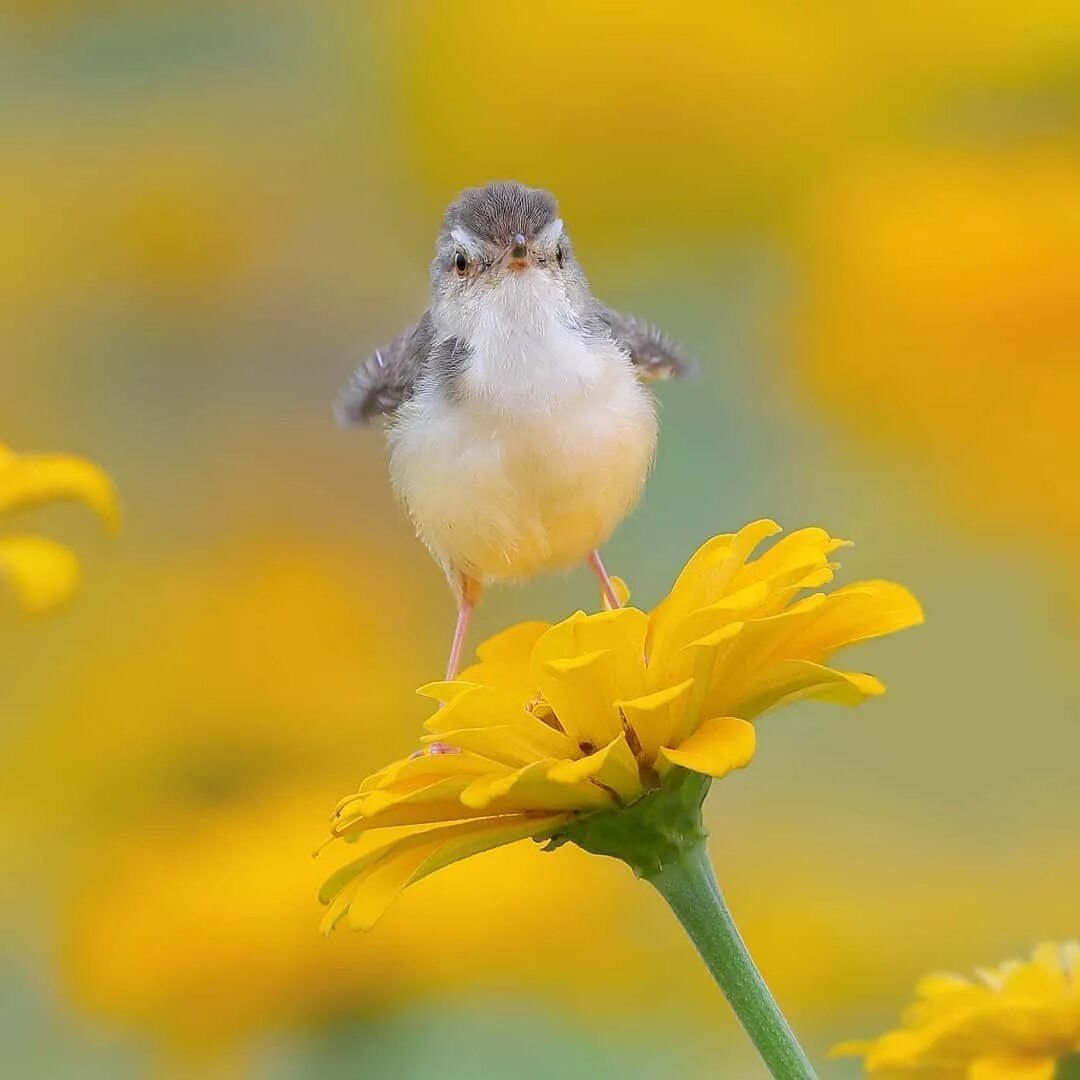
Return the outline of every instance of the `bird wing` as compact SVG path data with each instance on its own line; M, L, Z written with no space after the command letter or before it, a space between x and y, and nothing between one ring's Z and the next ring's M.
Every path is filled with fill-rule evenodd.
M379 416L393 413L400 405L412 396L434 340L434 331L429 313L425 312L421 319L388 345L374 351L356 370L338 397L334 410L341 425L367 424Z
M662 380L692 375L695 371L695 365L683 355L677 344L656 327L631 315L626 315L597 302L596 315L602 324L610 331L617 343L628 352L641 377L650 380Z

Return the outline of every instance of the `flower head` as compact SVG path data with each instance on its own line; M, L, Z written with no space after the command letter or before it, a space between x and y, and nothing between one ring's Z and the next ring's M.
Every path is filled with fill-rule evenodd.
M24 507L71 499L80 501L95 511L110 529L115 528L120 517L116 497L110 479L98 466L77 457L41 454L17 455L0 443L0 515ZM40 613L56 607L70 596L78 583L78 563L73 553L65 546L46 538L15 535L0 538L0 578L6 579L23 609L31 613Z
M902 1027L870 1041L847 1043L834 1047L833 1055L864 1055L867 1073L892 1076L910 1073L926 1080L1049 1080L1056 1075L1060 1060L1080 1051L1080 942L1044 943L1036 947L1029 962L1009 961L993 969L980 969L975 980L949 974L930 975L916 987L916 1001L902 1014Z
M331 836L359 841L362 853L331 877L323 889L327 930L346 914L353 928L370 928L404 887L456 860L524 838L559 840L587 821L619 821L641 800L687 772L714 779L750 763L755 747L754 719L765 711L807 697L854 705L885 689L874 676L831 668L826 662L838 648L921 622L921 607L906 589L883 580L858 583L829 593L801 594L831 582L835 565L829 557L844 544L817 527L795 531L752 560L757 544L781 531L769 520L709 540L691 558L668 595L650 615L631 606L589 615L579 612L558 624L523 623L480 645L478 662L453 681L428 684L419 692L441 704L427 722L426 749L383 768L338 805Z

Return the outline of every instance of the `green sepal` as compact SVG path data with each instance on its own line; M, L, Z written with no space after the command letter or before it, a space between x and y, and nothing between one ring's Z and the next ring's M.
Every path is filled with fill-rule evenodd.
M703 842L707 834L702 819L702 804L711 783L710 778L679 768L672 768L665 777L662 785L622 809L599 812L581 817L560 829L550 837L544 850L552 850L568 842L574 843L588 852L620 859L629 865L637 876L646 879L652 878L673 861Z

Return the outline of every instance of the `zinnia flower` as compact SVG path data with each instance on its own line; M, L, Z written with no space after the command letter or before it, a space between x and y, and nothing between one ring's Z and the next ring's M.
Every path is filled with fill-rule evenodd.
M784 1080L813 1080L815 1073L758 972L726 908L705 849L701 807L711 781L750 763L755 747L754 719L764 711L810 697L853 705L884 691L876 677L826 666L838 648L921 622L921 608L908 591L887 581L865 581L827 594L800 595L830 582L835 568L829 556L845 543L816 528L797 530L752 560L757 544L781 530L769 520L711 539L693 555L669 594L651 614L626 606L592 615L579 612L556 625L525 622L482 644L478 663L453 680L429 684L419 691L440 703L427 725L426 748L373 774L335 810L331 836L360 841L362 852L327 881L320 897L330 907L322 925L327 932L346 915L352 927L369 929L404 888L454 861L522 839L547 840L550 848L571 841L588 851L619 858L657 889L684 927L774 1077Z
M369 929L404 888L452 862L520 839L575 841L587 849L623 857L642 877L653 878L668 860L665 844L688 847L703 837L698 810L710 779L748 765L755 751L754 720L768 710L809 698L853 705L884 691L876 677L826 666L831 655L842 647L921 622L920 605L904 587L884 581L865 581L826 593L800 594L831 582L835 565L829 556L845 544L817 527L795 531L752 560L755 547L781 530L767 519L710 540L692 556L670 593L650 615L631 606L590 615L578 612L560 624L521 623L480 645L478 662L453 681L427 684L419 692L441 704L427 723L426 749L381 769L338 805L331 835L361 842L361 853L327 880L320 898L331 906L322 924L327 932L346 915L352 928ZM649 803L644 796L676 789L678 799ZM681 784L687 773L707 779L696 787Z
M916 987L916 1000L902 1015L903 1027L870 1041L846 1043L834 1048L833 1055L864 1055L867 1074L885 1076L913 1075L925 1080L1044 1080L1065 1075L1063 1061L1080 1052L1080 943L1074 941L1063 944L1043 943L1036 948L1029 962L1009 961L994 969L981 969L974 980L946 973L925 977ZM1077 1059L1071 1058L1068 1069L1077 1069Z
M98 466L77 457L40 454L18 455L0 443L0 514L24 507L72 499L82 502L93 510L111 530L118 526L119 512L115 493L109 478ZM68 548L52 540L40 537L15 535L0 537L0 577L7 580L22 608L29 613L40 613L53 609L69 597L77 585L79 569L76 557Z

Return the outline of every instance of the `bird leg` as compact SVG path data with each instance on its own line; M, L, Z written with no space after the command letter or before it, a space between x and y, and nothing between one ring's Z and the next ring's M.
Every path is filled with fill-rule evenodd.
M596 576L599 582L603 597L609 609L613 610L621 608L622 604L611 579L606 570L598 550L593 550L588 557L588 563Z
M458 577L458 614L447 667L446 681L455 679L459 669L468 629L472 614L480 598L481 584L461 573Z

